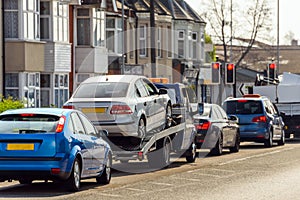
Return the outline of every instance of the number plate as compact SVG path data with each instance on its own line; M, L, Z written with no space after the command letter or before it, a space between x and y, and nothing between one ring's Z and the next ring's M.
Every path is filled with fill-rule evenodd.
M10 150L34 150L34 144L23 144L16 143L12 144L7 144L7 148L5 149Z
M106 112L106 108L102 107L103 108L82 108L82 112L85 113L105 113Z

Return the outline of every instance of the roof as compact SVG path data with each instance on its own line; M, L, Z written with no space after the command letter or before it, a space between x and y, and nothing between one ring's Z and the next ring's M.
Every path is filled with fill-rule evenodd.
M71 110L72 109L55 108L24 108L20 109L14 109L5 111L2 113L0 115L8 114L12 114L29 113L46 114L58 115L59 116L66 112L70 112Z

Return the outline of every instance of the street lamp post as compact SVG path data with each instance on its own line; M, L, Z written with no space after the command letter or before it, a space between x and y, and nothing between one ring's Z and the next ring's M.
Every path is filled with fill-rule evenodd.
M276 74L278 75L279 74L280 64L280 60L279 62L280 57L279 53L280 55L279 40L279 0L277 0L277 70Z

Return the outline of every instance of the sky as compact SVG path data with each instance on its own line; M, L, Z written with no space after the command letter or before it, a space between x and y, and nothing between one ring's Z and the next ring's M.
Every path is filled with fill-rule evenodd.
M280 44L289 44L291 43L284 38L288 34L286 33L292 32L294 35L294 39L299 40L299 45L300 43L300 11L299 13L300 5L300 1L298 0L269 0L271 5L269 6L274 9L273 11L274 15L273 22L273 33L275 38L277 38L277 2L279 1L279 35L279 40ZM201 6L205 0L185 0L196 11L201 15L200 10L201 10ZM248 0L231 0L235 3L242 3L245 1L250 1ZM227 1L230 2L229 0Z

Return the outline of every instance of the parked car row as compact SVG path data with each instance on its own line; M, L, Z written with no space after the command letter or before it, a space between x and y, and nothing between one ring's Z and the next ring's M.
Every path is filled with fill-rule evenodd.
M240 142L247 141L262 142L267 147L271 147L275 141L280 145L285 145L284 123L278 111L268 98L257 95L248 95L238 98L228 98L223 102L222 107L216 104L204 103L197 103L197 99L190 87L180 83L170 84L153 84L147 77L130 75L107 75L103 76L92 77L81 83L72 96L65 104L63 108L32 108L9 110L0 114L0 181L18 180L22 184L31 184L33 180L50 180L64 182L69 191L79 191L81 179L95 178L97 183L106 184L110 183L112 161L115 155L116 146L127 152L124 162L130 160L128 152L133 152L129 155L142 160L146 154L149 160L156 161L148 164L164 167L170 163L170 153L173 147L175 152L185 156L188 162L194 162L196 158L196 149L209 149L211 155L221 155L224 148L229 148L230 152L239 152ZM155 150L148 153L148 149Z

